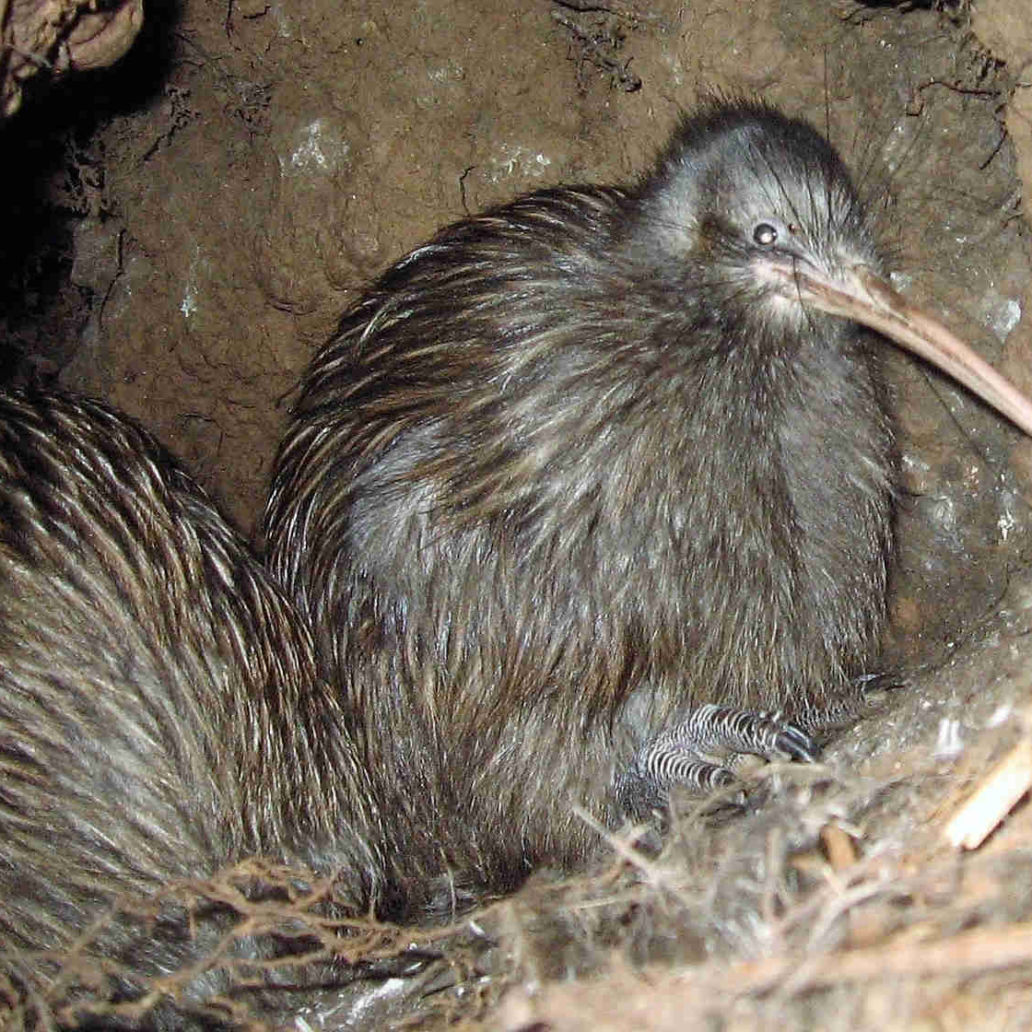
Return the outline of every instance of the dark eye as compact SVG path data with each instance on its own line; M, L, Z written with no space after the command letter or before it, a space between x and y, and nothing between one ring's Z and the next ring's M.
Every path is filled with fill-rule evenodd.
M758 246L765 247L771 247L776 241L778 236L777 229L772 225L768 223L758 223L754 229L753 234L754 241Z

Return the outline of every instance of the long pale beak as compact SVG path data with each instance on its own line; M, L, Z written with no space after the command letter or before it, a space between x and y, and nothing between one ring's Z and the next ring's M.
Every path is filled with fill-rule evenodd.
M830 314L844 317L871 328L933 364L967 387L1032 437L1032 402L934 317L909 302L867 266L859 265L851 269L842 280L832 280L811 266L796 263L792 270L778 269L783 289L788 288L805 303Z

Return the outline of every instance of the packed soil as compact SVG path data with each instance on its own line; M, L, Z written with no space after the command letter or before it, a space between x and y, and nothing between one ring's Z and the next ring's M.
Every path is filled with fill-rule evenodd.
M146 5L144 25L127 56L109 70L26 80L21 110L0 126L0 174L7 210L0 231L0 373L6 382L51 383L104 398L151 428L191 469L247 533L261 510L268 472L300 372L365 283L443 224L526 191L560 183L633 181L704 88L760 94L821 127L840 150L878 211L898 288L933 309L1027 391L1032 389L1032 252L1027 215L1032 197L1032 33L1024 0L992 0L978 6L870 5L822 0L677 0L359 1L173 0ZM575 883L544 879L458 929L375 938L379 956L417 944L419 961L384 974L353 1013L322 1000L305 1012L312 1027L415 1027L461 1022L467 1027L526 1029L684 1028L686 1017L728 1029L781 1020L800 1028L1027 1027L1032 1004L1031 898L1029 818L1020 808L985 850L963 854L943 845L942 826L995 762L1025 741L1032 666L1032 443L928 367L893 352L888 363L902 435L904 486L885 667L900 673L877 713L830 746L825 767L757 774L769 804L733 818L709 819L688 808L659 857L630 856L627 840L615 841L612 867ZM846 862L829 855L828 827L849 838Z

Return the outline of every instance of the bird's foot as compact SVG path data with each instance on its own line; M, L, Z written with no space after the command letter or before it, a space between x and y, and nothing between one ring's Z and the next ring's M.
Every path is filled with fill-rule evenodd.
M656 736L639 750L626 772L617 779L616 787L619 800L628 812L641 813L666 805L671 786L680 785L702 794L733 782L736 778L730 767L714 760L715 755L735 757L744 754L758 755L769 760L782 759L815 762L819 756L819 748L809 735L777 714L741 710L733 707L708 704L692 710L685 720Z

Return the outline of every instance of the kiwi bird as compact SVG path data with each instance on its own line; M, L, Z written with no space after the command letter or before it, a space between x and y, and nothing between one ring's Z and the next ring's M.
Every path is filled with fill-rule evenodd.
M761 103L716 99L682 120L652 169L633 186L547 189L449 226L387 270L354 305L307 371L276 463L260 541L273 570L313 624L320 667L355 715L359 751L376 799L392 807L384 852L398 860L391 888L397 907L450 907L474 894L509 889L535 865L576 863L594 839L575 806L606 820L662 801L672 782L704 787L727 779L724 758L747 752L806 760L817 754L810 733L854 705L859 677L872 670L886 614L886 571L893 546L894 435L871 328L939 362L1030 431L1032 406L933 319L909 306L885 281L871 220L839 156L816 130Z
M199 488L146 432L97 403L54 395L0 394L0 941L6 985L27 983L26 998L42 1006L56 961L50 953L75 945L79 957L103 958L115 992L132 996L148 978L184 965L188 949L200 948L204 914L182 915L182 924L104 919L119 897L147 894L175 879L211 876L223 866L254 854L340 873L343 892L361 909L376 892L381 866L368 783L350 738L346 709L316 674L311 637L292 605ZM220 989L216 973L199 964L194 993Z

